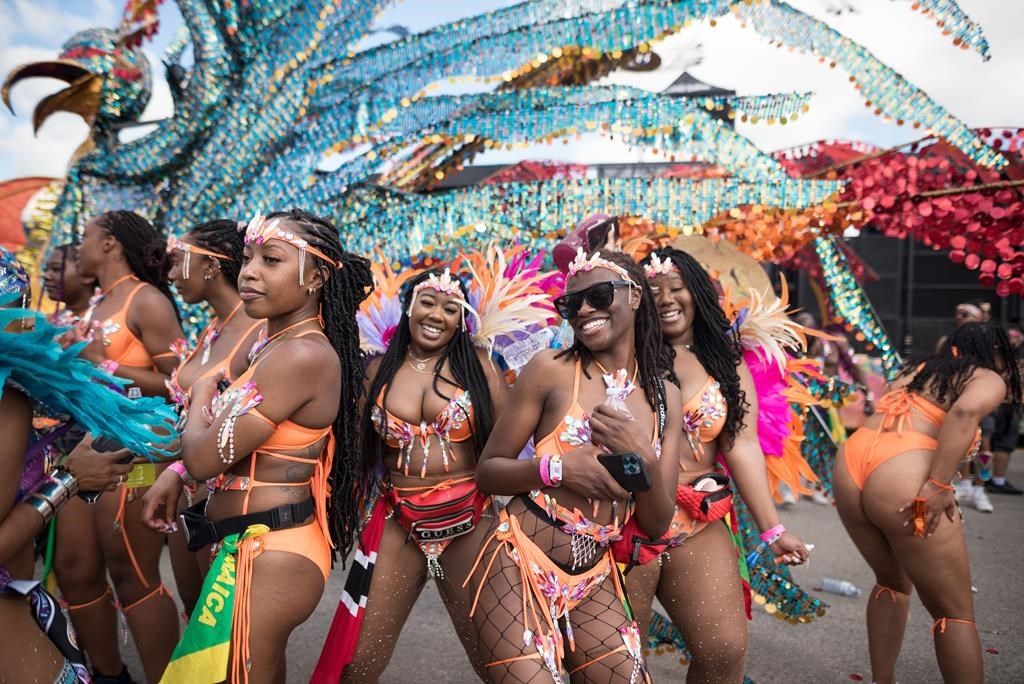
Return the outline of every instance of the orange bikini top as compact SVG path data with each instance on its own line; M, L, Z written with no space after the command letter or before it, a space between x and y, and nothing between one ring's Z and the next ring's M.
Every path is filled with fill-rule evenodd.
M588 416L578 401L582 366L581 360L577 359L575 369L572 396L569 409L560 426L535 443L535 458L547 455L563 455L574 449L591 442L592 435ZM561 529L566 533L589 535L600 545L605 546L621 537L621 527L616 512L611 523L605 526L590 520L580 511L560 505L553 496L538 489L531 492L528 497L551 518L562 523ZM661 446L659 425L656 419L652 442L659 454ZM631 516L633 505L631 500L627 507L621 524L625 525ZM597 516L600 501L594 501L593 517Z
M383 386L371 411L371 420L376 430L390 448L399 449L398 467L407 475L413 447L416 442L420 445L423 456L420 477L425 477L431 436L438 436L444 470L448 472L450 464L449 460L451 444L465 441L472 437L473 408L470 393L460 388L450 398L447 406L430 422L423 420L418 425L399 418L386 409L383 404L387 386Z
M256 322L244 333L225 357L220 361L201 371L199 375L190 382L188 388L183 387L179 381L179 375L181 370L190 363L214 329L215 322L211 321L201 334L195 347L186 354L179 355L180 363L172 372L170 378L166 381L171 401L181 409L188 409L191 386L203 379L217 374L223 371L227 380L232 382L231 369L232 362L242 345L256 328L264 324L262 320ZM178 343L184 348L184 340L180 340L172 349L177 348Z
M242 514L248 514L249 496L253 488L272 486L310 486L315 503L315 521L320 525L326 539L331 539L327 522L326 503L328 491L327 477L331 470L335 448L335 438L332 426L313 428L302 426L289 419L277 425L255 408L251 408L246 412L274 427L274 431L263 444L253 451L250 457L249 476L240 476L234 473L223 473L216 478L215 489L245 491ZM258 454L287 461L315 466L312 478L303 482L266 482L258 480L255 473ZM222 404L229 408L234 402L229 398L232 392L244 395L256 386L250 381L260 361L257 361L227 388L222 396L228 400ZM324 437L328 438L318 455L313 458L282 453L289 451L304 451L322 441ZM296 338L311 334L324 334L319 331L310 331L303 334L296 334Z
M710 375L700 390L683 404L683 430L695 459L699 462L704 453L703 444L714 441L721 433L725 425L728 413L728 407L720 388L720 383Z
M154 368L153 359L140 340L131 332L126 319L135 295L146 285L133 276L127 278L136 281L136 285L129 294L121 308L101 323L104 338L107 358L127 367L144 368ZM116 281L110 291L120 283Z
M941 427L947 412L920 394L901 388L887 391L876 403L876 412L883 415L882 423L876 432L879 434L883 431L895 429L898 435L905 431L914 432L911 417L912 410L919 417L937 427ZM980 447L981 429L977 428L975 436L975 442L970 452L972 456Z

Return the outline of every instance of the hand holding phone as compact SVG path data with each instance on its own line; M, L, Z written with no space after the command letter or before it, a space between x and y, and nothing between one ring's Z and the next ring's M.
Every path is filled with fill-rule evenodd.
M619 485L630 492L640 492L647 491L652 487L642 459L636 452L626 452L625 453L603 454L598 456L598 460L609 472Z

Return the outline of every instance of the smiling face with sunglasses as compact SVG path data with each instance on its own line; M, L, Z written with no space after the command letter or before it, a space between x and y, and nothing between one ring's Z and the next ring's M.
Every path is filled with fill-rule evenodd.
M641 291L632 281L623 279L619 274L605 268L597 268L580 272L570 278L566 286L566 293L555 300L556 311L569 322L576 337L592 352L599 352L607 349L617 340L624 336L633 334L635 313L640 303Z

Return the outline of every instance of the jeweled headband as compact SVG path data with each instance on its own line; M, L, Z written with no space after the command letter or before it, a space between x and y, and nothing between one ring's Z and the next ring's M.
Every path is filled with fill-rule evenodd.
M580 272L588 272L596 268L603 268L612 271L622 277L622 279L638 287L638 285L626 270L621 266L601 257L601 251L595 252L588 258L582 248L578 248L576 257L569 265L566 279L567 281Z
M175 237L168 237L167 251L169 254L175 251L184 253L182 268L182 274L184 279L189 279L190 275L190 268L191 256L193 253L231 261L236 261L232 257L203 248L183 241Z
M316 256L336 268L342 268L344 264L329 257L319 250L312 246L304 239L293 233L284 230L280 227L281 219L276 217L268 222L266 217L257 212L247 226L244 240L245 244L256 244L261 245L268 240L274 239L286 242L299 249L299 285L304 286L304 271L305 257L307 252Z
M462 318L465 322L465 313L469 312L479 320L479 314L465 298L458 279L452 277L450 269L446 268L440 275L433 273L414 287L407 312L410 316L419 292L424 289L431 289L451 297L462 307Z
M662 260L657 253L652 253L647 264L644 267L645 274L648 279L653 279L661 275L665 275L671 273L679 273L678 269L670 258Z

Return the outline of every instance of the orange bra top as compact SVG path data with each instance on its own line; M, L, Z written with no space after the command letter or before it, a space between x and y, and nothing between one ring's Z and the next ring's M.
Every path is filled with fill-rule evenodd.
M536 442L535 452L537 457L541 457L545 455L563 455L591 441L591 430L588 416L578 401L582 366L581 361L577 359L575 369L571 402L567 413L564 417L561 424L550 433ZM652 443L660 449L660 441L658 437L658 427L656 421Z
M703 387L683 404L684 421L683 425L688 437L696 437L701 443L708 443L714 441L720 434L725 425L728 413L728 407L720 388L720 383L709 375Z
M886 430L895 427L897 431L901 432L905 429L912 429L911 422L911 411L914 410L917 416L937 427L941 426L946 415L946 411L917 393L900 388L885 393L876 403L876 412L883 415L881 429Z
M895 429L896 433L913 432L912 413L937 427L941 427L947 412L920 394L901 388L888 391L876 402L876 412L883 416L882 423L875 431L875 441L882 432ZM981 448L981 431L979 426L975 433L974 443L968 453L968 458L973 457Z
M121 308L108 318L101 325L105 341L107 358L127 367L144 368L154 368L153 359L141 341L131 332L126 319L135 295L146 285L133 276L130 279L136 281L136 285L129 294Z
M179 381L180 371L191 362L207 337L214 330L215 321L211 321L201 334L195 347L186 354L180 357L180 363L172 372L170 378L166 381L171 401L179 407L187 407L191 388L198 381L223 371L227 380L232 382L231 369L232 362L242 345L256 328L265 323L261 320L254 323L240 338L229 352L219 363L215 363L203 369L197 377L192 380L187 389L182 386ZM184 339L178 342L184 347Z
M214 489L245 491L242 514L247 514L251 489L259 487L310 486L315 503L315 522L320 525L326 539L331 539L327 521L326 504L328 492L327 478L331 470L335 448L335 439L332 426L312 428L299 425L289 419L277 425L254 407L246 412L274 427L274 433L250 455L249 476L240 476L235 473L224 473L216 478ZM315 467L312 477L304 482L268 482L257 480L255 471L258 454L287 461L304 464L311 464ZM230 397L233 391L241 398L256 388L250 379L259 363L258 360L227 388L222 395L226 400L222 405L231 406L234 402ZM328 440L317 456L312 458L283 453L287 451L303 451L322 441L325 436ZM309 331L303 334L296 334L296 338L311 334L324 334L319 331Z
M384 440L388 447L399 450L398 466L407 476L414 444L419 443L423 454L420 477L425 477L431 436L436 436L440 445L442 462L446 473L449 469L449 458L455 459L450 448L451 444L466 441L472 437L473 408L469 392L459 388L449 400L447 406L438 413L430 423L423 419L418 425L399 418L386 409L383 404L387 386L383 386L371 411L371 420L377 432Z

